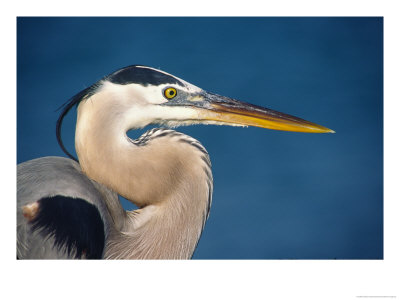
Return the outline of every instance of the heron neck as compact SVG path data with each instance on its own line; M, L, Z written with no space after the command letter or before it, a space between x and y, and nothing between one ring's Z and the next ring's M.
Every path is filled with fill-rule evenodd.
M195 200L202 200L190 198L193 195L182 195L178 196L186 199L170 199L158 205L150 205L135 211L128 212L129 223L127 222L130 226L129 230L124 232L113 232L107 242L105 253L105 258L110 259L187 259L191 258L201 235L206 217L206 208L203 208L200 201L191 206L186 205L188 199Z
M111 233L106 249L106 258L162 258L167 259L182 258L190 258L193 253L207 217L212 191L212 180L208 154L198 141L172 130L155 133L144 142L133 143L126 135L123 115L119 118L109 112L101 114L106 108L99 109L87 105L92 105L89 98L85 104L78 107L78 117L76 129L76 149L83 172L90 178L110 188L139 207L138 211L128 212L122 231L117 229Z

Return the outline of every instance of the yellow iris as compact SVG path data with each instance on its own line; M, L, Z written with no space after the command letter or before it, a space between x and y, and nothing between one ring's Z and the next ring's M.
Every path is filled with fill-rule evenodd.
M167 99L171 99L175 97L177 94L177 92L175 88L170 88L172 87L165 89L164 94Z

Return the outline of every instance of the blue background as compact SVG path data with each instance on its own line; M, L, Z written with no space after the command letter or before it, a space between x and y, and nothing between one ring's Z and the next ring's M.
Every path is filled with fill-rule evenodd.
M181 127L177 129L194 137L208 149L213 164L214 194L211 214L193 258L222 259L383 259L383 18L17 18L17 158L18 162L49 155L65 156L58 146L55 135L55 125L59 112L55 110L76 93L118 68L133 64L149 65L173 74L206 90L298 116L333 129L337 134L310 134L275 131L257 128L238 128L223 126L203 126ZM68 149L73 150L75 113L70 113L63 128L63 138ZM131 209L131 205L124 201L124 207ZM137 138L137 131L129 134Z

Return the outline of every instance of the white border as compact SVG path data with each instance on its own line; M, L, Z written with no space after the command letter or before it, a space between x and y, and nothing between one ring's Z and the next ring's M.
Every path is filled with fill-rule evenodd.
M1 225L2 242L1 249L2 299L21 297L33 299L79 299L86 297L93 299L116 299L121 298L144 299L327 299L362 299L355 296L392 295L399 297L399 212L399 157L400 152L398 140L399 88L399 58L400 52L398 38L399 19L396 1L283 1L259 4L263 1L248 0L239 2L210 0L194 1L99 1L87 2L71 0L66 2L54 1L17 1L2 8L1 24L2 38L1 54L2 110L1 124L2 132L2 163L1 182L6 191L2 196ZM90 15L111 16L156 16L165 15L210 16L238 15L243 16L384 16L384 27L385 47L384 51L385 71L384 96L385 154L385 234L384 261L378 261L202 261L158 262L154 261L90 262L15 261L15 187L16 137L15 132L16 100L16 16L86 16Z

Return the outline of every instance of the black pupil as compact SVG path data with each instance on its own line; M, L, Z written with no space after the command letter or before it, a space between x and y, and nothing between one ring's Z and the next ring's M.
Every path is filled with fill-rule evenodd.
M174 95L174 91L172 90L170 90L169 93L170 96L173 96Z

